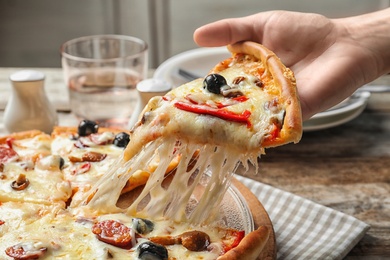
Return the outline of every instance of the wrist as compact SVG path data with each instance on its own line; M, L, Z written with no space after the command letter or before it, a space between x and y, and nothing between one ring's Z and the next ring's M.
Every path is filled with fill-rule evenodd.
M390 7L379 11L343 19L338 19L345 27L347 30L349 35L357 45L360 45L366 52L370 54L370 59L374 61L376 68L367 68L370 69L376 69L377 74L376 78L384 74L390 73ZM372 62L368 63L372 65Z

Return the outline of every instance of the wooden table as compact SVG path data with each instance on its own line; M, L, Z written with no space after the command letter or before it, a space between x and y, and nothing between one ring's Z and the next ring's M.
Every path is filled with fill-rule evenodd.
M341 126L321 131L304 133L303 138L299 144L293 144L267 150L266 154L260 160L260 170L256 176L248 172L245 176L293 193L329 207L353 216L371 225L371 228L361 241L348 255L348 259L355 259L359 256L370 256L374 259L389 259L390 255L390 113L365 111L362 115L350 122Z
M281 189L288 191L316 202L353 216L371 225L371 228L359 243L349 253L347 259L390 259L390 94L379 95L375 93L370 100L369 107L357 118L341 126L314 132L305 132L300 144L293 144L267 150L266 154L260 160L260 168L257 176L251 170L246 176ZM64 86L60 69L49 69L48 93L64 92ZM6 100L10 92L4 91L8 75L13 69L0 69L0 87L2 98ZM59 113L60 124L70 125L78 121L63 107ZM2 120L4 108L0 108L0 135L5 133Z

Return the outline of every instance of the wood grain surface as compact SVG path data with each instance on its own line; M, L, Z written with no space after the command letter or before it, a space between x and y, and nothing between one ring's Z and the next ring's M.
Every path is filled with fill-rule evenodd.
M288 145L267 150L265 155L259 159L260 168L257 174L252 169L246 174L242 171L242 175L275 187L295 194L355 217L369 224L371 228L359 243L351 250L346 259L390 259L390 253L390 117L390 112L367 111L345 125L320 131L304 133L301 143Z

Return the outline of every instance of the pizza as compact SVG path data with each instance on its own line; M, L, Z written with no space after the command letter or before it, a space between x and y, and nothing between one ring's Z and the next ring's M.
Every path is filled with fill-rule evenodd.
M261 226L249 232L225 224L230 213L222 212L220 206L231 183L234 170L241 164L248 168L248 161L257 167L257 159L267 148L299 141L302 133L301 114L293 72L285 67L276 55L261 45L249 42L228 46L232 57L216 65L205 78L194 80L174 89L162 97L152 98L142 112L136 125L129 132L121 129L100 128L96 122L83 120L78 127L56 127L50 136L37 130L13 134L0 138L0 259L7 259L253 259L258 259L272 232L269 226Z
M200 226L195 229L183 223L173 223L168 220L140 218L117 212L103 214L80 210L69 206L91 188L96 181L113 165L124 150L129 140L129 132L115 129L101 128L94 122L82 121L79 127L56 127L51 135L38 131L29 131L5 136L0 139L0 259L180 259L215 259L223 252L232 250L244 237L244 231L220 225L211 230L209 226ZM150 175L156 167L156 161L130 178L127 187L121 191L126 200L138 192L130 193L146 183L144 173ZM263 226L261 232L264 246L271 231ZM169 168L174 169L180 157L176 157L171 162Z

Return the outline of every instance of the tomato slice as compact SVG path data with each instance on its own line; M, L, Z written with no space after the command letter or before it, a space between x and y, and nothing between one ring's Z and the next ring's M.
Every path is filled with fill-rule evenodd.
M245 235L245 231L233 230L229 230L223 240L223 248L225 253L234 248L239 244L244 237Z

